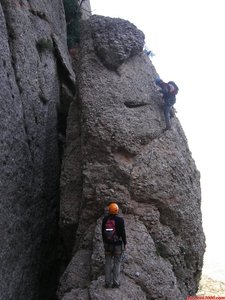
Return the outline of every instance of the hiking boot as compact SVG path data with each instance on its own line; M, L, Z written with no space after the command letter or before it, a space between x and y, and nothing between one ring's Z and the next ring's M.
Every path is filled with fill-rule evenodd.
M120 286L120 284L114 283L113 283L112 288L119 288Z
M163 130L164 132L168 130L172 130L172 127L170 126L165 126L167 127Z

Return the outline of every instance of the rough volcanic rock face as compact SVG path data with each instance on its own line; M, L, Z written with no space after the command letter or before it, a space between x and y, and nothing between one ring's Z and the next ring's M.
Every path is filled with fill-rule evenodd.
M0 123L1 132L0 141L0 159L1 173L0 188L1 192L0 207L0 233L1 237L0 246L0 296L2 300L16 299L20 300L43 299L51 299L47 292L51 290L51 278L56 278L48 273L54 258L54 243L56 230L59 198L59 182L60 166L58 146L58 115L60 108L60 93L62 76L67 77L71 85L74 80L74 75L67 54L65 17L62 2L57 0L50 1L46 0L39 1L33 0L0 0L0 7Z
M94 47L95 51L105 66L111 69L116 69L126 60L130 57L135 55L142 51L144 42L144 34L139 30L132 24L124 21L120 19L100 19L96 18L92 25L92 34L94 43Z
M59 299L67 300L74 299L158 299L180 300L196 293L201 271L205 244L201 221L199 173L192 158L182 127L175 116L172 121L172 130L164 132L165 126L160 96L154 84L156 72L148 57L142 52L143 36L134 26L125 21L97 16L93 16L83 24L78 77L79 87L79 95L71 107L68 123L67 136L67 146L64 159L61 182L62 195L61 204L61 228L64 235L64 241L71 259L61 279L58 291ZM124 257L121 284L120 289L104 289L104 255L100 229L104 208L111 197L116 198L123 214L126 224L128 244ZM128 41L128 48L121 61L113 59L120 55ZM104 56L110 64L103 59L96 44L104 46ZM109 34L109 28L113 28L113 35Z

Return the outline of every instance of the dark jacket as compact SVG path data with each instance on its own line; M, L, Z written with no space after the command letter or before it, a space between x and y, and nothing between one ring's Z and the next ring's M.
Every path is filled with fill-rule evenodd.
M126 236L124 220L123 218L116 215L108 215L103 218L102 225L102 238L104 243L112 243L116 245L121 245L123 241L124 246L125 244L126 246ZM107 241L104 236L104 232L105 226L106 223L109 218L111 218L115 220L116 230L116 232L119 238L119 241L113 242Z
M161 80L161 81L155 83L161 88L160 92L162 93L165 104L166 105L172 106L173 105L176 103L176 99L175 95L171 95L170 91L170 87L168 83L166 83Z

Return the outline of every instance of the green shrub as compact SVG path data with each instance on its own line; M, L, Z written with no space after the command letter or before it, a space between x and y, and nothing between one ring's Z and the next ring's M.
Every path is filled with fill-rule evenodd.
M65 12L67 27L67 40L68 48L72 48L75 47L78 42L79 44L80 36L80 23L81 13L79 0L63 0Z
M44 49L52 51L54 48L53 43L51 39L47 39L41 38L43 39L39 39L36 44L38 50L41 51L46 50Z

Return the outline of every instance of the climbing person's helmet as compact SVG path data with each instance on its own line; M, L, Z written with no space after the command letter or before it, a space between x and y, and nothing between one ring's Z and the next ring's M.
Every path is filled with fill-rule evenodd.
M163 82L162 81L158 76L156 79L155 77L155 84L158 85Z
M117 204L115 203L111 203L108 208L109 210L109 214L115 215L118 214L119 210L119 208Z

